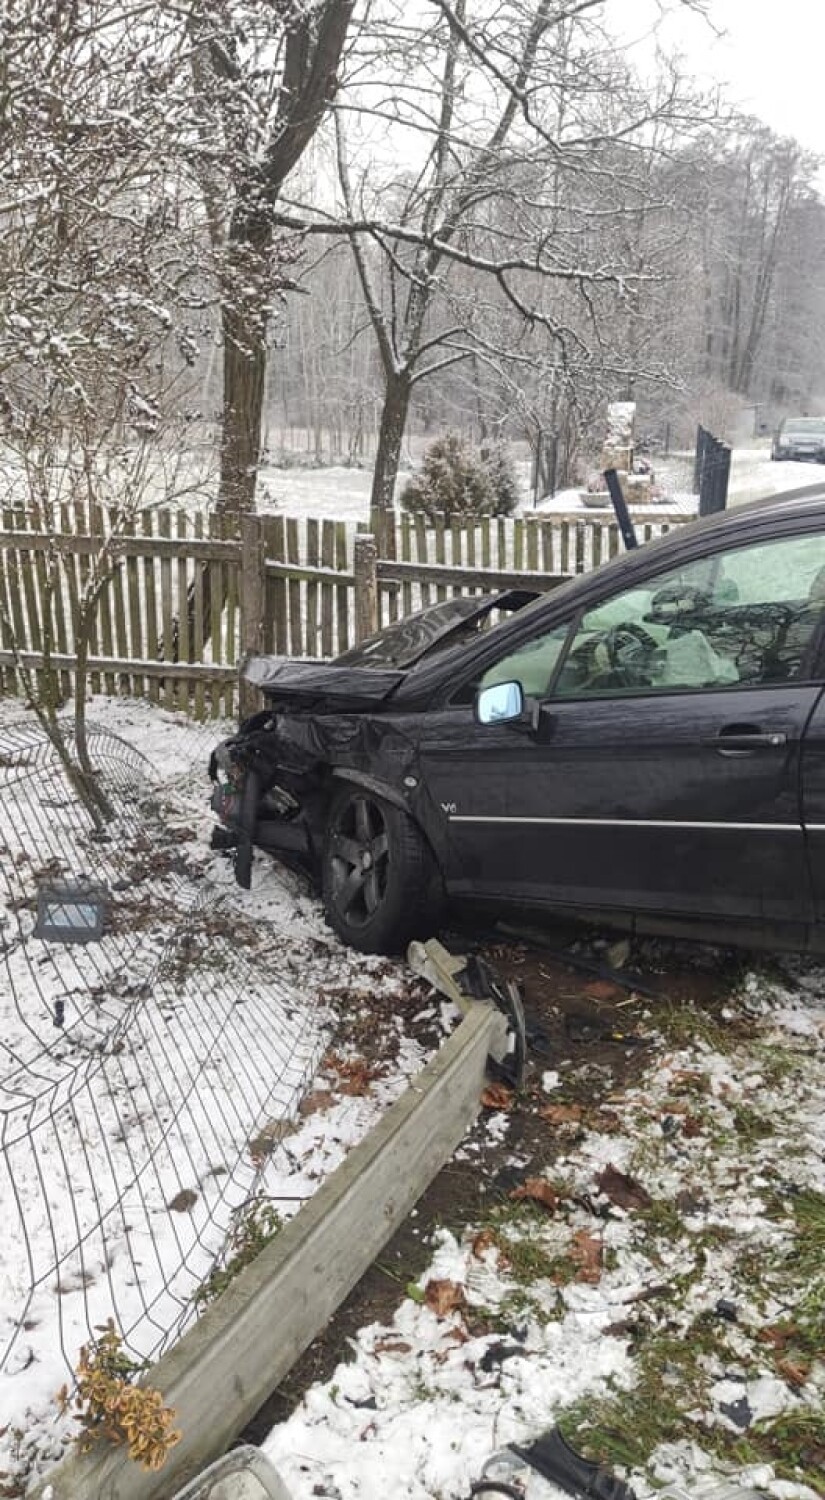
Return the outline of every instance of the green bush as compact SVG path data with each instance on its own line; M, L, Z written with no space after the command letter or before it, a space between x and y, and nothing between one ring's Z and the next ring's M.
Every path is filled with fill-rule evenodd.
M514 512L520 501L521 495L511 454L506 444L499 442L489 445L483 446L480 453L481 461L491 481L496 496L495 515L509 515Z
M435 440L426 451L420 471L409 480L401 495L401 504L406 510L425 513L431 521L440 513L449 521L492 515L510 514L519 500L518 488L507 450L501 444L478 453L468 446L457 433L448 432Z

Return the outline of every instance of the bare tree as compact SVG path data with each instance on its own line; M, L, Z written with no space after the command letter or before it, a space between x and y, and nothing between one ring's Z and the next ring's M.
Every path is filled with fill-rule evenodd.
M171 498L168 474L162 478L164 413L184 399L194 353L189 320L192 258L190 227L169 184L167 162L134 113L136 59L146 41L142 18L105 4L66 7L23 0L4 11L0 98L0 298L0 430L6 499L25 526L47 535L39 610L42 662L35 670L26 656L14 617L2 606L4 633L35 711L95 822L108 815L109 805L89 759L85 731L86 667L97 611L118 563L117 538L141 504ZM54 665L57 620L70 615L77 661L73 728L68 732L61 706L61 675ZM79 578L70 574L59 536L83 514L93 545Z
M222 5L188 12L186 29L191 52L193 146L190 158L203 190L220 299L224 370L219 508L232 516L253 508L261 441L267 353L267 331L273 298L295 285L292 269L301 247L296 237L277 233L274 215L285 183L325 117L338 88L338 71L355 0L284 0L284 4L252 6L227 0Z
M383 26L383 71L363 82L352 62L355 129L345 131L342 111L337 115L338 167L346 221L383 372L384 397L371 503L380 511L391 505L405 427L416 387L456 365L489 354L493 341L474 314L486 278L523 327L541 330L540 366L554 368L556 391L569 389L570 370L590 368L609 350L604 366L632 371L635 352L625 337L624 357L618 357L610 329L628 331L627 308L661 272L626 229L654 196L648 164L658 151L657 132L685 134L712 113L712 107L693 97L676 72L669 73L653 96L616 57L599 25L599 7L584 0L505 0L494 7L458 0L432 0L437 19L419 26L390 12ZM385 173L376 170L373 138L376 116L385 127L418 141L416 163ZM401 54L420 63L399 83L392 65ZM379 27L372 25L370 46L377 50Z

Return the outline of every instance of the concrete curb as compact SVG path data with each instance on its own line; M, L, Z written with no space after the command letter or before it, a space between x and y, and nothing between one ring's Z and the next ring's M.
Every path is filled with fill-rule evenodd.
M380 1121L280 1234L151 1370L146 1381L162 1391L184 1436L160 1473L146 1473L118 1449L102 1448L85 1455L72 1452L31 1492L32 1500L172 1500L180 1487L227 1448L340 1305L462 1139L477 1114L487 1054L501 1052L506 1031L505 1019L491 1006L477 1002L445 1044Z

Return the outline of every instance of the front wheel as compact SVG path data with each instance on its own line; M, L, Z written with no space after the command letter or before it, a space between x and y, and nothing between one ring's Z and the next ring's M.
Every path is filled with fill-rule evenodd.
M429 897L435 872L431 852L419 829L405 812L359 786L344 784L334 796L329 809L322 854L322 893L327 920L344 942L364 952L389 953L400 951L423 929L430 906Z

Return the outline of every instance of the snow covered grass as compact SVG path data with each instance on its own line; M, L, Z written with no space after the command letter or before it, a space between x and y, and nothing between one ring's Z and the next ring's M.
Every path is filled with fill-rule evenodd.
M491 1451L559 1424L576 1445L629 1474L640 1497L664 1482L698 1498L726 1473L781 1500L809 1500L825 1488L825 1274L825 973L801 960L749 974L716 1008L633 1002L625 1022L644 1036L643 1061L619 1087L568 1055L535 1064L515 1099L494 1100L456 1157L488 1190L466 1229L451 1213L432 1234L428 1271L405 1277L395 1318L363 1327L330 1380L312 1386L292 1416L272 1431L265 1446L298 1500L321 1494L341 1500L463 1500ZM16 1065L6 1064L6 1084L36 1070L53 1103L11 1141L16 1099L5 1097L7 1172L0 1180L6 1236L0 1304L6 1325L24 1319L0 1384L0 1490L14 1496L70 1443L73 1426L52 1401L92 1326L116 1312L134 1353L148 1353L187 1324L196 1292L223 1263L220 1248L251 1202L271 1204L284 1219L296 1211L418 1070L455 1018L396 965L342 951L301 882L261 858L250 894L235 889L229 868L207 850L205 757L221 726L198 726L144 703L96 699L89 716L150 762L145 774L172 838L134 856L122 900L126 932L90 950L65 950L56 965L31 936L31 911L7 894L0 943L6 979L0 1006ZM32 873L66 846L65 809L53 804L31 828L28 858L3 867L28 900ZM536 1168L519 1122L552 1136L553 1167ZM5 786L0 811L7 850L24 797ZM0 702L0 735L21 718L21 704ZM94 870L125 878L105 846ZM67 1025L54 1028L53 1005L64 994ZM532 1479L528 1500L553 1493ZM94 1006L80 1001L93 976ZM32 1261L14 1226L24 1223ZM653 946L635 964L656 965Z
M364 1327L329 1382L312 1387L290 1419L272 1431L265 1447L298 1500L317 1494L376 1500L390 1492L409 1500L461 1500L493 1451L511 1442L527 1443L557 1423L578 1448L629 1476L640 1496L666 1482L687 1498L727 1475L783 1499L821 1494L825 1480L825 1179L822 1099L825 1086L825 975L792 963L778 979L754 974L694 1041L684 1037L690 1020L668 1010L648 1012L649 1060L641 1077L600 1105L573 1104L573 1071L545 1074L553 1105L533 1086L506 1113L491 1114L468 1148L484 1159L486 1127L506 1136L520 1112L543 1110L561 1145L552 1171L537 1184L527 1159L508 1153L527 1196L497 1196L490 1211L464 1232L435 1231L431 1265L402 1302L391 1324ZM534 1475L527 1496L557 1494Z

